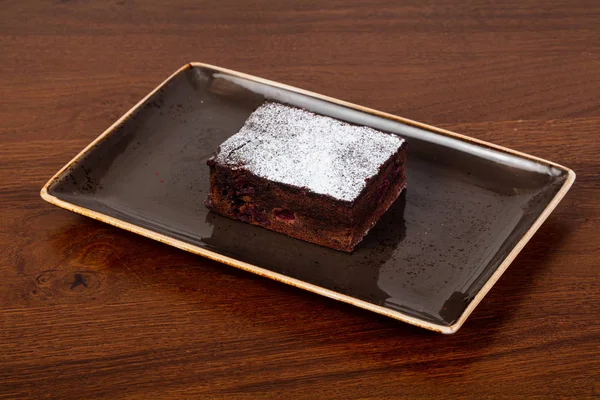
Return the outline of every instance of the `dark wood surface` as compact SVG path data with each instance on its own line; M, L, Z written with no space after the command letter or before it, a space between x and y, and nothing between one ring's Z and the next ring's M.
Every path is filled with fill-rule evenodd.
M263 2L237 1L40 1L4 0L0 6L0 264L0 398L340 398L592 398L600 396L600 288L600 3L596 1L415 1L405 2L363 1ZM208 62L301 87L449 129L559 162L574 169L579 175L572 190L457 334L448 337L432 333L227 267L53 207L39 199L39 188L68 160L173 71L187 61Z

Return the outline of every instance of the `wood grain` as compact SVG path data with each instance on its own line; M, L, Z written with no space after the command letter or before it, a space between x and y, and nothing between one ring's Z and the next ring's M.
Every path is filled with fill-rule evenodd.
M600 394L599 260L600 184L600 4L596 1L460 1L456 0L392 2L376 1L285 2L249 1L81 1L3 0L0 32L0 225L0 398L385 398L597 398ZM72 214L44 203L38 196L43 183L81 149L176 68L188 61L203 61L254 74L443 127L560 162L579 174L573 189L456 336L437 335L224 266Z

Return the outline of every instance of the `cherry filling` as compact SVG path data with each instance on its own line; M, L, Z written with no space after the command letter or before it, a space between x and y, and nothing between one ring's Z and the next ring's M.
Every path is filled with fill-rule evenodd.
M252 203L247 201L252 199L244 196L251 196L255 194L255 188L249 182L244 179L239 179L233 184L231 189L224 189L221 193L223 197L226 197L230 204L232 212L235 218L245 222L255 222L265 226L270 225L271 221L267 213ZM293 211L281 208L273 208L272 215L279 220L287 222L291 222L297 219ZM301 194L306 194L303 189Z
M243 180L238 180L235 184L235 190L236 194L243 195L251 195L255 193L255 188L248 183L247 181Z
M279 208L274 208L272 212L274 216L278 219L285 221L291 221L295 220L295 216L293 212L285 209Z
M254 205L250 203L246 203L242 200L238 198L232 201L232 210L236 218L242 221L247 222L251 222L255 221L259 223L264 226L267 226L271 223L267 217L265 212Z

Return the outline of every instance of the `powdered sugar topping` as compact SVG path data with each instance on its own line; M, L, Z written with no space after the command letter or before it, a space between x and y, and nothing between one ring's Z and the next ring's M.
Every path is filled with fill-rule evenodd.
M366 185L366 180L377 174L380 166L398 151L404 140L397 136L381 132L369 127L351 125L329 117L322 116L297 108L277 103L265 103L253 112L240 131L222 144L216 158L217 163L245 168L257 176L277 182L303 187L307 190L345 201L352 201L359 195Z

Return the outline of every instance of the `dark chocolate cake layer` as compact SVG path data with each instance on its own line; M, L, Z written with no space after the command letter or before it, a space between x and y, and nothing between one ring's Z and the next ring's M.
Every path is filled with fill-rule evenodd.
M314 243L344 251L351 251L399 195L405 185L404 167L405 159L405 141L399 137L366 127L356 126L278 103L265 103L252 114L238 133L223 143L208 163L211 169L211 190L205 205L217 213Z

